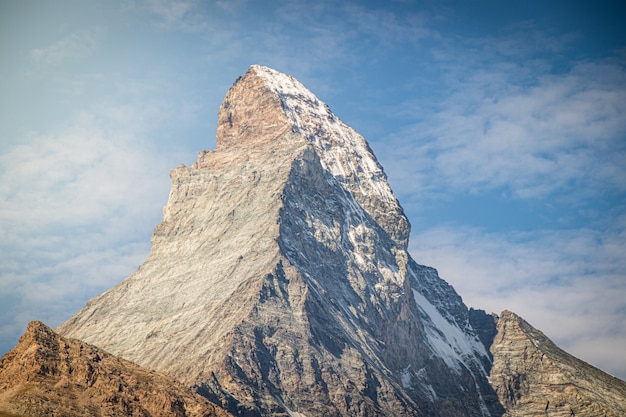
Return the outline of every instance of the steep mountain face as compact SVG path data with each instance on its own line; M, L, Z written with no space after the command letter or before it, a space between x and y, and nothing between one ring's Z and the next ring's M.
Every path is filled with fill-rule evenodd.
M533 416L568 417L574 416L599 417L617 417L626 415L626 382L613 377L561 350L543 334L514 313L505 310L497 321L497 334L491 347L494 360L489 378L507 412L504 416L519 417Z
M27 416L125 416L132 417L163 416L227 417L232 415L164 375L149 371L129 362L117 358L94 347L78 341L64 338L56 334L40 322L31 322L17 346L0 360L0 415Z
M336 117L325 104L293 78L262 66L254 66L232 86L218 112L217 150L200 152L197 163L171 171L172 188L162 222L154 230L151 254L138 271L112 289L89 301L85 307L58 329L61 334L83 340L143 366L169 374L240 415L313 416L484 416L501 414L502 409L486 378L490 357L470 323L468 310L454 290L431 269L414 263L407 251L410 226L366 140Z

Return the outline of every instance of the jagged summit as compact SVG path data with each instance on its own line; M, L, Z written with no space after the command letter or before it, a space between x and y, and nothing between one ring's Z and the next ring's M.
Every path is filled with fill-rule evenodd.
M401 207L388 184L383 170L363 137L333 114L329 107L293 77L263 66L252 65L244 76L240 77L229 91L219 109L216 142L217 150L235 146L243 146L249 149L254 146L283 137L289 132L293 132L311 144L320 159L321 165L326 169L347 189L352 192L359 203L399 244L407 245L410 227ZM200 154L199 166L205 166L204 154Z
M169 374L239 415L374 416L410 416L429 415L488 416L501 410L487 380L488 355L469 322L467 308L452 287L439 278L435 270L417 265L407 252L409 224L366 140L332 114L325 104L293 78L262 66L253 66L230 88L218 112L217 149L200 153L196 164L171 171L172 188L162 221L154 230L150 256L133 275L108 291L90 300L84 308L57 329L61 334L82 339L139 364Z

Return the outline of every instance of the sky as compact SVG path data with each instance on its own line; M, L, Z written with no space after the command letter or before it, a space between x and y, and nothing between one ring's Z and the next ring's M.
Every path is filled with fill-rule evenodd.
M198 151L214 148L217 110L233 81L255 63L293 75L331 107L336 115L366 137L412 225L409 249L416 262L434 267L456 289L468 306L498 313L506 309L517 313L570 353L626 381L626 29L626 3L615 1L303 1L95 0L0 1L0 355L14 347L30 320L40 320L53 328L65 321L90 299L133 273L149 254L151 232L160 221L170 188L169 170L195 161Z

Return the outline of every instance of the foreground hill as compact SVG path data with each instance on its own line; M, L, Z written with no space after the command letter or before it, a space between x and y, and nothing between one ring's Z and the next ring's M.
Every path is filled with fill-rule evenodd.
M40 322L31 322L16 347L5 355L0 361L0 416L93 416L164 417L168 416L187 417L228 417L232 415L164 375L144 369L134 364L111 355L95 347L82 342L61 337Z

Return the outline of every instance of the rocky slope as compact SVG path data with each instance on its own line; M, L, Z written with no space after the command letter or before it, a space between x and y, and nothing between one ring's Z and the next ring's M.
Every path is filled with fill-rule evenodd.
M518 417L543 416L558 417L584 416L589 417L611 417L626 416L626 382L613 377L561 350L543 334L514 313L505 310L497 321L497 334L492 344L493 364L489 378L507 412L505 416Z
M143 369L136 365L113 356L95 347L79 341L63 338L39 322L31 322L16 347L0 360L0 415L27 416L132 416L227 417L232 415L164 375Z
M232 86L218 112L217 150L201 152L195 165L171 171L172 188L162 223L154 230L151 254L137 272L112 289L89 301L85 307L57 330L63 335L79 338L146 367L167 373L240 415L327 416L447 416L493 416L503 411L487 379L488 353L469 322L469 312L456 292L431 269L416 264L406 252L410 226L387 182L385 174L363 138L334 115L326 105L292 77L261 66L254 66Z

